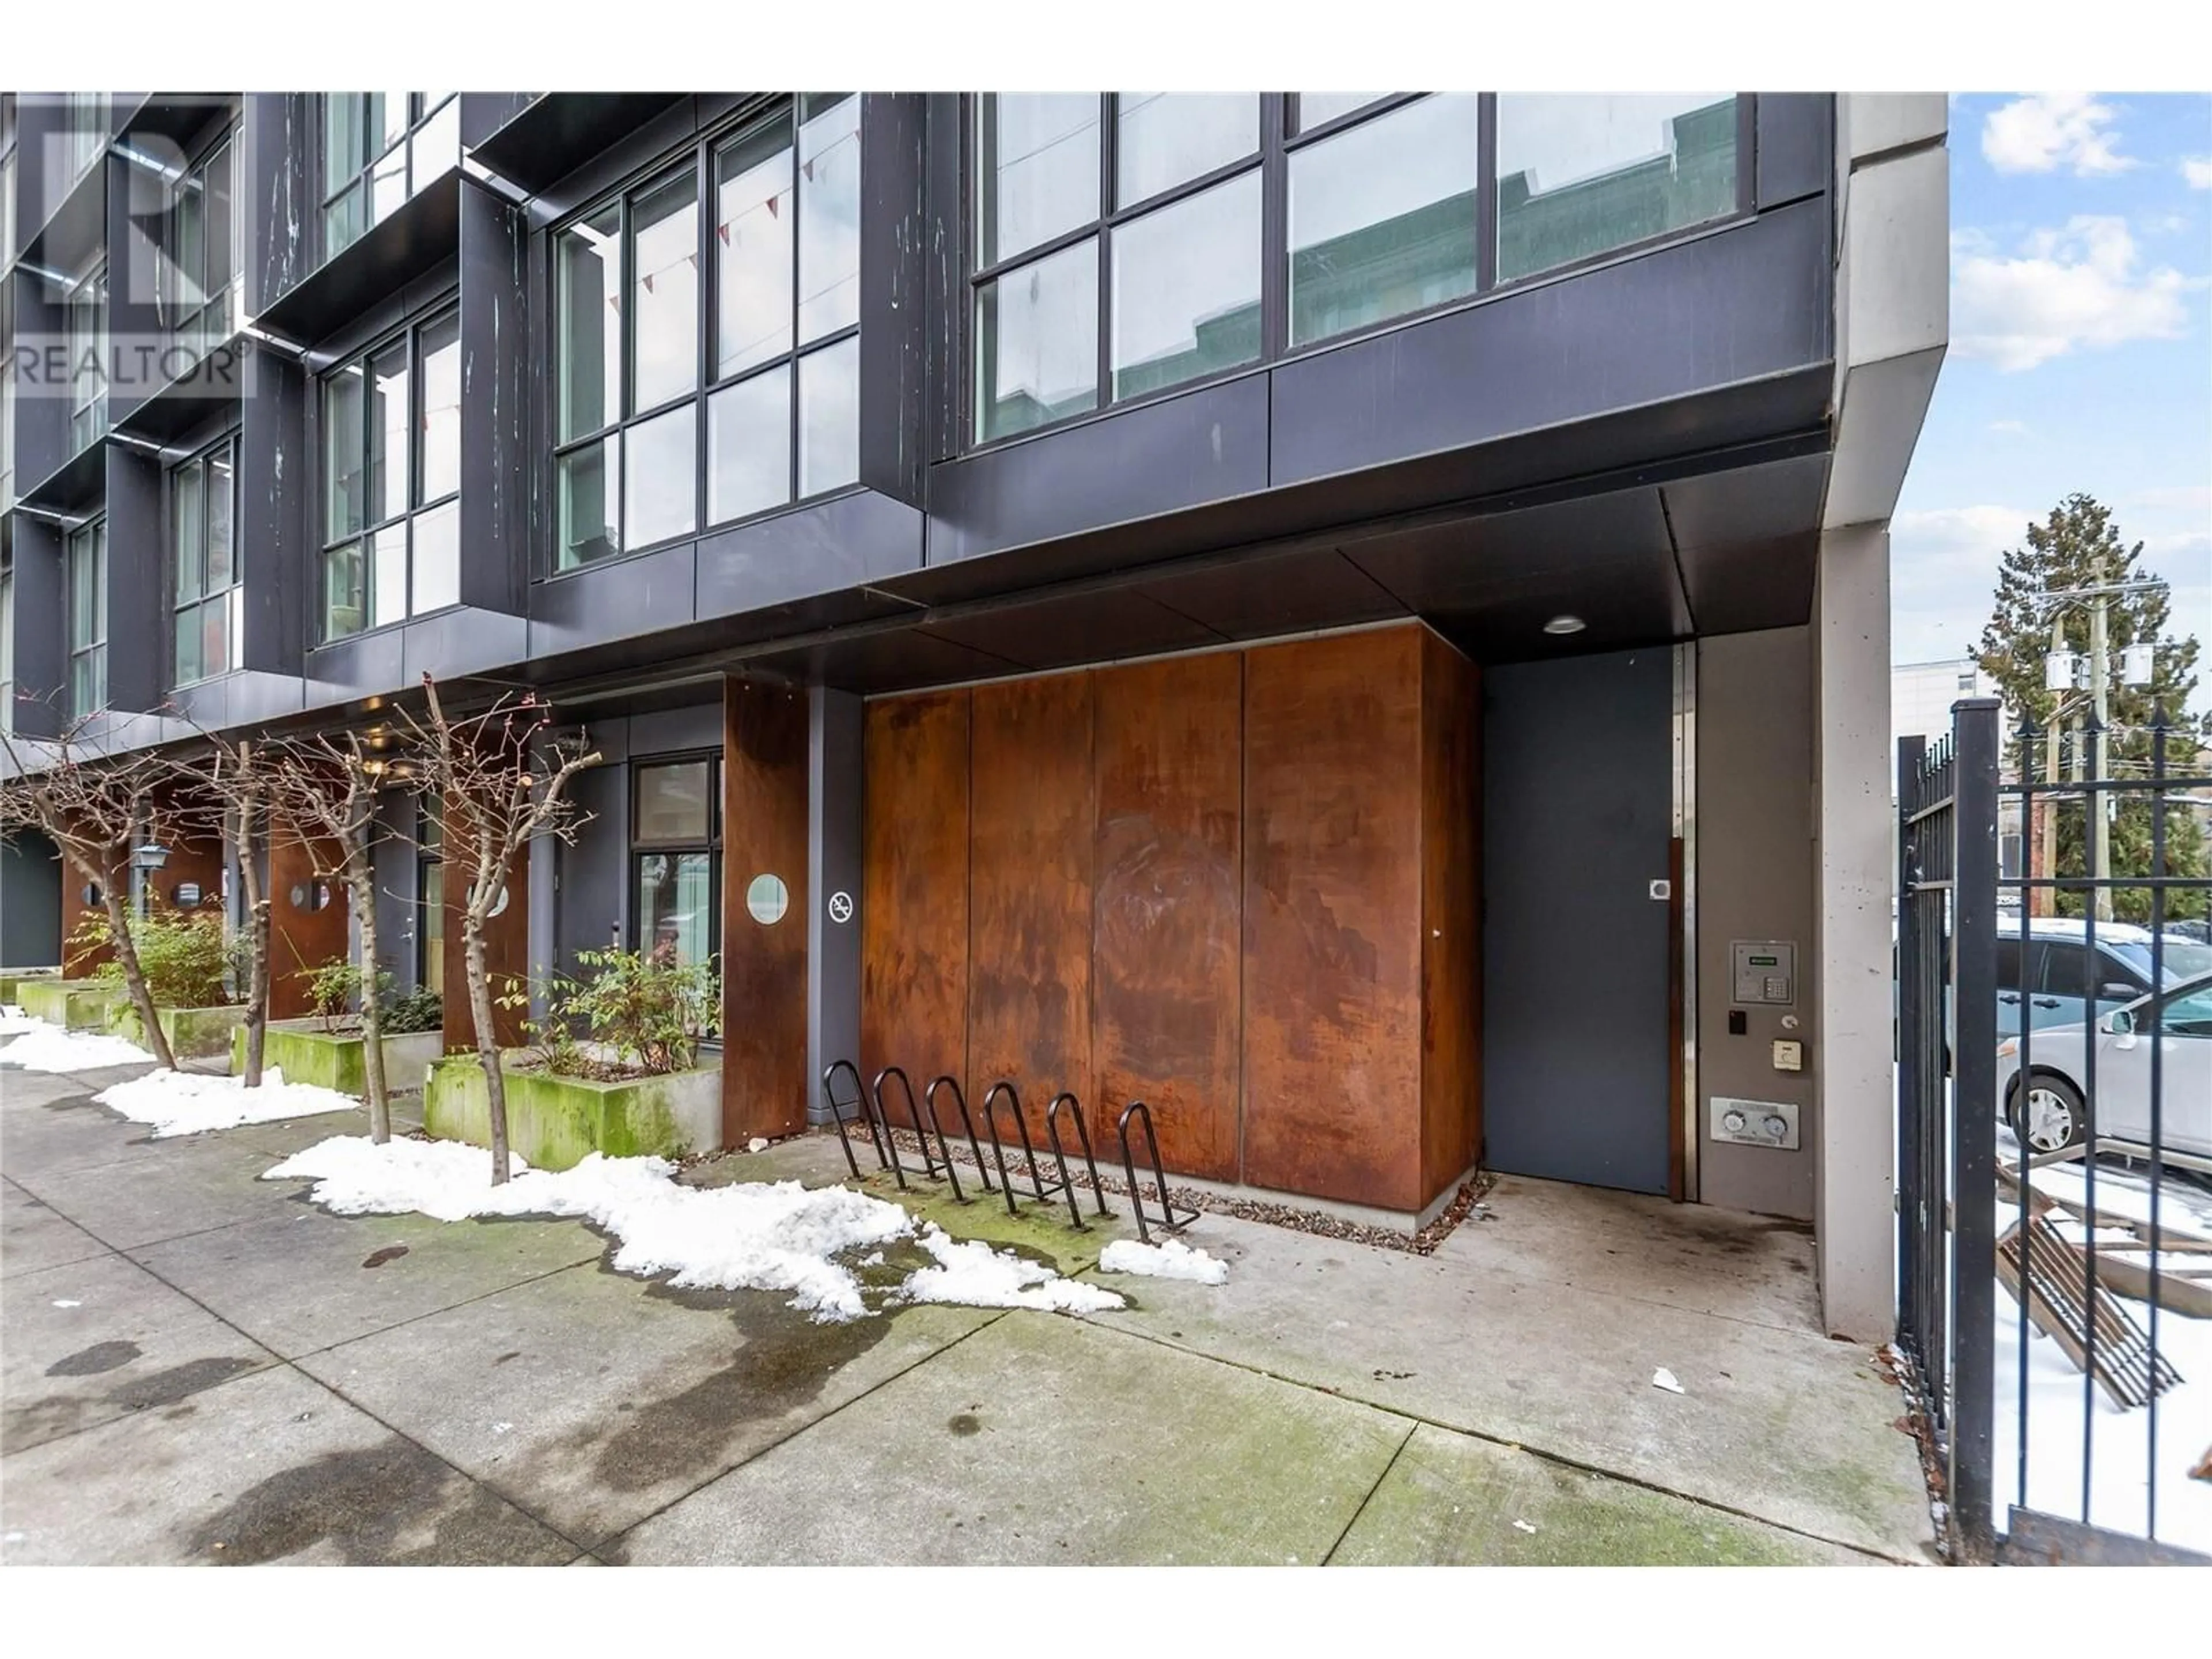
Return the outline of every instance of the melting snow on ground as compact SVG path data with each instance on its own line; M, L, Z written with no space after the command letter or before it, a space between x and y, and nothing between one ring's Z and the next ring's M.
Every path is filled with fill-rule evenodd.
M915 1270L898 1293L904 1301L1085 1313L1126 1307L1125 1299L1117 1293L1091 1284L1060 1278L1053 1270L1009 1250L994 1250L984 1241L956 1242L933 1223L927 1223L919 1240L939 1265Z
M164 1069L112 1086L93 1098L131 1120L152 1125L155 1138L184 1135L254 1123L362 1109L359 1098L316 1085L285 1083L280 1068L268 1067L260 1087L248 1090L240 1078Z
M47 1022L27 1015L16 1004L0 1004L0 1036L19 1035L47 1028Z
M1106 1245L1099 1259L1099 1267L1105 1272L1188 1280L1217 1286L1227 1283L1227 1264L1199 1249L1171 1238L1157 1246L1129 1240L1118 1240Z
M326 1139L268 1170L264 1179L313 1179L313 1200L343 1214L420 1212L441 1220L534 1214L585 1218L618 1241L611 1264L619 1271L646 1276L670 1273L677 1287L790 1291L792 1305L823 1320L850 1320L867 1314L858 1279L836 1256L849 1250L874 1249L913 1233L911 1217L897 1205L839 1187L808 1189L794 1181L696 1188L675 1182L675 1165L659 1158L611 1158L593 1152L567 1172L531 1170L516 1157L510 1182L493 1188L487 1152L457 1142L396 1139L380 1146L362 1136ZM1073 1283L1020 1258L955 1243L931 1225L921 1240L940 1265L913 1273L895 1299L1083 1310L1123 1305L1121 1298L1095 1286Z
M10 1028L23 1032L0 1048L0 1064L33 1072L59 1073L117 1066L149 1063L154 1056L124 1039L101 1034L68 1031L43 1021L32 1020L27 1025Z
M2160 1310L2157 1346L2184 1380L2158 1398L2158 1538L2200 1552L2212 1552L2212 1483L2186 1478L2212 1442L2212 1322ZM2028 1345L2029 1460L2027 1507L2072 1519L2082 1517L2083 1376L2056 1344L2030 1324ZM2100 1386L2093 1383L2090 1522L2115 1531L2142 1536L2148 1518L2148 1408L2118 1408ZM2002 1530L2009 1504L2017 1501L2019 1309L2001 1285L1995 1303L1995 1398L1992 1480L1996 1522ZM2123 1297L2121 1303L2147 1332L2148 1304Z

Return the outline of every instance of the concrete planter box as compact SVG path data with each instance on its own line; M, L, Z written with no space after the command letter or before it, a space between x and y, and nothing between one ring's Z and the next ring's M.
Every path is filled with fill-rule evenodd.
M220 1056L230 1047L232 1031L243 1024L247 1011L243 1004L197 1008L156 1008L156 1015L173 1056L179 1060ZM117 990L106 1025L110 1033L144 1047L143 1025L137 1010L130 1005L125 993Z
M14 968L0 970L0 1004L21 1004L20 990L27 984L59 981L62 973L58 967Z
M504 1073L510 1147L534 1168L563 1170L595 1150L613 1157L651 1154L674 1157L718 1150L721 1144L721 1085L719 1065L612 1084L514 1069L511 1062ZM489 1146L489 1108L485 1076L476 1055L449 1055L431 1064L424 1097L424 1127L433 1137Z
M107 1027L111 1009L125 996L122 988L99 981L53 979L21 983L16 1001L29 1015L71 1030L104 1030Z
M280 1068L287 1082L311 1084L357 1097L366 1096L365 1039L358 1034L332 1034L322 1030L319 1021L272 1023L266 1029L264 1066ZM441 1056L443 1044L441 1031L386 1036L381 1044L387 1089L394 1094L422 1089L428 1067ZM246 1035L242 1025L231 1035L231 1071L234 1076L244 1072Z

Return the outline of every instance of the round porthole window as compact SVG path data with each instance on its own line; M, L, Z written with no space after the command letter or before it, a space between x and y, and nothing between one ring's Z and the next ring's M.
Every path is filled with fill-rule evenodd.
M104 893L98 883L86 884L82 890L82 902L87 908L95 908L104 904Z
M289 898L294 908L312 914L320 912L328 907L333 897L332 887L328 882L317 881L295 884L289 890Z
M753 878L746 891L746 905L750 915L759 925L770 926L781 921L788 908L788 892L785 883L774 874L761 874Z

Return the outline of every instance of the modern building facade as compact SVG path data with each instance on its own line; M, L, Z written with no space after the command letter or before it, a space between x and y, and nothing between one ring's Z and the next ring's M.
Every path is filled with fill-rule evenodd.
M1130 1098L1151 1103L1173 1170L1410 1219L1434 1211L1476 1164L1812 1221L1832 1329L1886 1337L1891 1302L1887 521L1946 344L1944 98L1795 94L22 94L8 105L5 327L13 371L0 526L14 729L33 738L82 719L125 746L211 729L371 721L433 673L459 697L531 686L600 751L577 845L534 848L500 947L511 970L572 966L580 949L665 940L724 967L726 1133L773 1133L804 1124L830 1060L1081 1097L1097 1139ZM393 969L434 981L453 933L436 848L394 842L379 876ZM319 896L279 873L279 915Z

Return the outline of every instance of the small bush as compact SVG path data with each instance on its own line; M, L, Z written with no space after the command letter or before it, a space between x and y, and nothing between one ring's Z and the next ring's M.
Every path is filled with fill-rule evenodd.
M311 1006L327 1033L336 1033L342 1020L352 1012L367 978L362 969L348 960L334 959L317 969L301 970L297 976L307 980ZM390 974L379 970L378 981L380 991L388 991L392 981Z
M424 986L412 990L380 999L381 1030L388 1036L438 1030L442 1026L442 1002L438 992Z
M243 978L245 940L228 940L221 917L210 914L179 915L157 908L146 916L130 919L131 933L150 994L157 1006L167 1008L204 1007L225 1005L234 1000L226 986L227 974ZM89 913L69 940L73 953L109 949L114 941L106 915L104 911ZM95 969L94 977L103 984L121 985L124 977L120 961L112 957Z
M548 1018L523 1022L539 1065L557 1076L595 1075L606 1068L580 1045L579 1033L615 1054L619 1068L653 1075L687 1069L696 1062L699 1041L719 1030L720 989L719 975L709 964L683 964L666 946L645 954L616 950L580 951L577 960L592 974L586 980L556 979L547 985ZM526 1005L528 988L516 985L497 1001L509 1008Z

